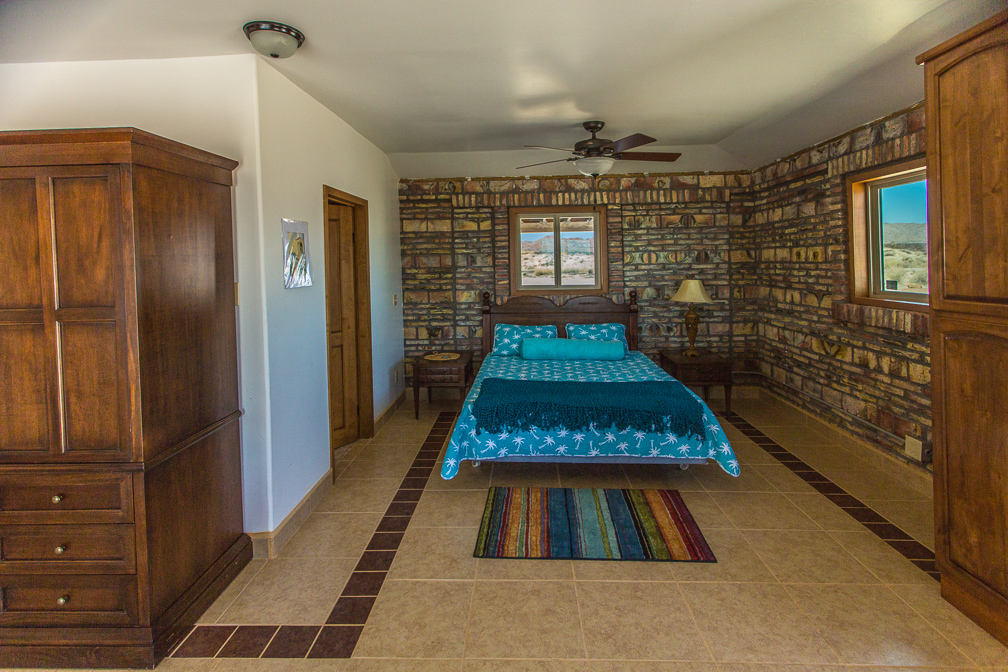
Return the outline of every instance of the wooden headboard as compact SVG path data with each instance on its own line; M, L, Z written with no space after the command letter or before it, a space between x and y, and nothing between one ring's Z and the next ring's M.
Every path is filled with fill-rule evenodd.
M558 306L546 297L524 296L513 297L501 305L492 304L490 292L484 292L482 313L483 333L483 350L484 356L492 351L495 326L499 323L522 325L556 325L559 337L566 337L565 325L569 323L582 324L617 323L625 325L628 344L631 350L638 350L638 329L637 325L638 309L636 291L630 291L627 302L620 304L601 296L586 296L573 298Z

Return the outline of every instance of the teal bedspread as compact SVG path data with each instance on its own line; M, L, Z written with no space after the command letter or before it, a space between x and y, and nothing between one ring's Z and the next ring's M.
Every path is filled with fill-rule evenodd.
M480 394L483 382L490 378L533 381L621 382L675 380L642 353L632 350L623 361L588 360L580 361L524 360L519 357L488 356L484 360L450 438L441 474L447 480L457 475L461 461L555 457L559 461L572 457L596 457L645 462L653 458L714 459L729 475L739 475L739 464L721 427L711 410L693 392L687 391L701 405L704 429L703 436L688 436L671 432L654 432L631 426L603 426L595 422L579 427L560 427L549 431L536 427L512 432L505 430L491 433L480 428L473 414L473 403Z

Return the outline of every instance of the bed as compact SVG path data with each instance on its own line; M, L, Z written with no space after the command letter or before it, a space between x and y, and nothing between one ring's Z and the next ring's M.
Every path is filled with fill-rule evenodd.
M613 382L664 381L673 379L646 356L637 350L637 315L636 292L631 292L626 303L618 304L605 297L576 297L559 306L544 297L515 297L501 305L493 304L487 291L483 296L483 352L492 354L495 329L498 324L556 326L558 337L565 338L567 324L624 324L629 351L624 359L615 361L583 360L579 361L527 360L514 356L486 355L449 439L442 470L442 478L452 479L466 460L478 465L481 461L582 463L677 464L684 468L714 460L728 475L739 476L739 464L725 434L710 408L694 393L686 391L702 405L704 436L649 432L636 427L598 426L594 422L582 427L529 428L521 431L488 432L481 429L473 413L473 406L486 379Z

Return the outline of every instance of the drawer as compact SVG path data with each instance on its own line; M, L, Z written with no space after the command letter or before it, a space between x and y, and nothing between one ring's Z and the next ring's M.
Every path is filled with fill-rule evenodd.
M133 523L132 478L130 474L120 473L44 472L23 471L0 474L0 524L41 524L64 523L75 524L98 523Z
M49 575L0 575L0 627L37 626L128 626L137 624L137 596L135 575L112 575L108 576L82 575L53 576Z
M717 383L723 383L730 382L730 370L728 367L715 365L683 365L679 367L679 378L684 381L700 383L702 382Z
M135 572L135 546L134 529L132 525L10 525L0 526L0 573L74 573L129 574Z
M457 372L445 373L424 373L418 376L419 384L438 383L461 383L461 374Z

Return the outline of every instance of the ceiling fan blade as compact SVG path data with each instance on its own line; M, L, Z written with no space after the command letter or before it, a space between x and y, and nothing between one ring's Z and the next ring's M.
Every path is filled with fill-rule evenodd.
M681 157L681 153L645 152L623 152L613 158L622 160L645 161L666 162L673 162Z
M618 154L630 149L654 142L656 142L656 139L640 133L636 133L615 141L607 146L612 148L614 154Z
M561 162L565 162L572 161L575 159L572 158L568 159L563 159L544 162L526 165L518 167L515 170L544 165L556 163Z
M548 146L532 145L526 145L523 147L530 148L545 149L561 151L570 153L573 150L569 149L566 149Z

